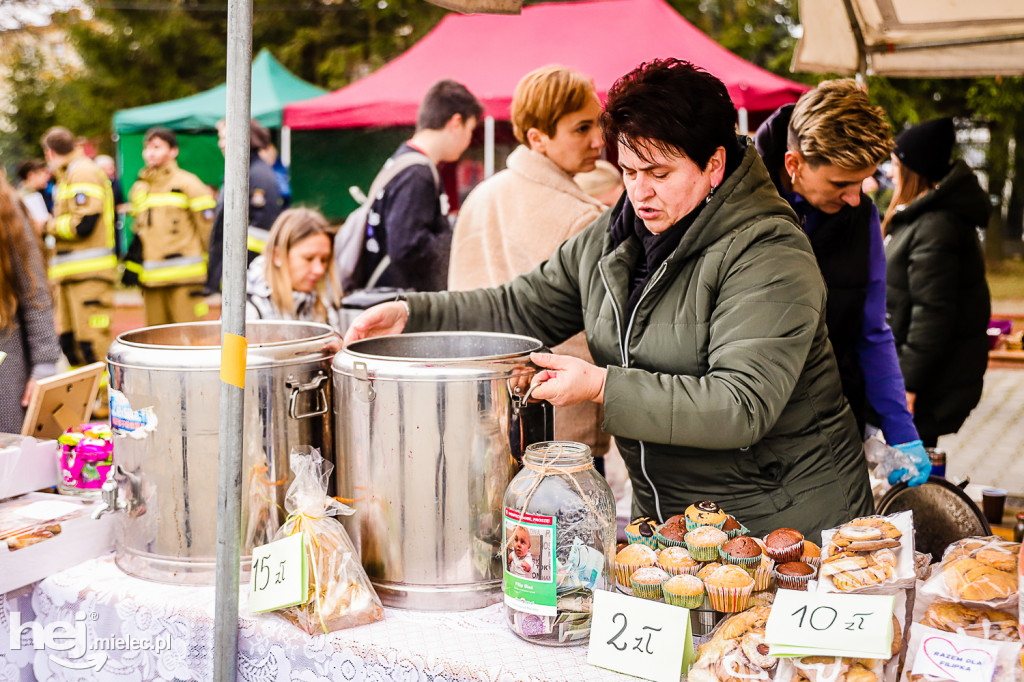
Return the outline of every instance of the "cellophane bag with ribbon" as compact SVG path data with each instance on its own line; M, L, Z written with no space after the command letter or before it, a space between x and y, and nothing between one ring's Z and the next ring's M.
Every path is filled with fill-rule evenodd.
M277 540L302 532L304 536L308 575L308 598L306 603L280 610L283 615L309 634L326 633L382 620L384 616L383 606L372 586L349 536L337 516L354 514L355 510L327 494L329 478L334 465L324 461L318 450L306 447L306 453L294 448L290 456L290 467L295 477L287 490L285 506L288 516L273 538Z

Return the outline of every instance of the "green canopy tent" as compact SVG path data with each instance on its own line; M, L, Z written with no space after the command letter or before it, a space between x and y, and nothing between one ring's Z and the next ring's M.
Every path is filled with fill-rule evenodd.
M141 155L145 131L154 126L163 126L178 132L180 150L179 162L182 167L196 174L206 183L216 186L221 183L224 171L224 158L217 145L216 123L226 115L227 85L223 84L210 90L185 98L116 112L113 121L114 130L118 138L118 162L126 192L143 166ZM251 116L270 129L282 129L282 109L286 104L322 95L325 91L297 77L280 64L267 49L262 49L252 63L252 93ZM287 130L281 130L281 151L284 162L288 165L289 137Z

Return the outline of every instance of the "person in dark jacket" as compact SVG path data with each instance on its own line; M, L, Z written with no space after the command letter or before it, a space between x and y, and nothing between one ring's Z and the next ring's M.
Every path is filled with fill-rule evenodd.
M452 232L448 217L448 198L437 178L437 163L457 161L469 146L473 132L483 113L482 105L462 84L446 79L433 84L423 99L418 110L416 132L392 155L391 160L410 153L424 155L426 162L413 164L401 171L387 183L370 208L362 251L353 276L354 289L368 286L391 287L421 291L437 291L446 289Z
M247 265L263 252L271 227L284 208L284 203L274 171L260 156L259 152L270 143L270 134L257 120L251 119L250 125L249 206L249 224L247 228ZM224 196L223 188L218 196L210 239L206 289L207 294L220 292L223 267ZM226 123L223 119L217 123L220 148L224 152Z
M531 335L552 346L583 330L595 364L565 355L534 354L531 359L542 368L533 395L558 407L590 401L604 404L603 430L615 436L634 487L633 513L664 519L703 499L713 499L759 536L786 525L815 538L817 532L873 511L866 464L855 419L844 397L825 325L825 287L809 243L787 203L778 196L756 151L734 135L736 113L723 82L685 61L660 60L639 66L612 86L603 119L609 140L616 140L627 192L614 207L560 246L545 263L501 286L465 292L417 294L370 309L355 320L345 340L409 331L482 329Z
M952 119L942 118L911 127L896 137L891 174L895 184L894 197L883 223L885 236L887 316L895 337L897 351L906 386L907 402L924 445L934 447L940 435L956 432L979 401L988 357L987 329L991 308L983 255L975 227L988 224L989 198L968 166L963 161L949 162L956 135Z
M827 319L829 338L837 358L844 392L863 433L868 422L879 426L887 442L905 453L917 468L916 476L901 468L891 473L890 482L905 480L912 486L926 482L930 469L929 459L906 405L904 385L892 332L885 320L885 261L878 211L861 190L863 180L871 176L892 149L891 129L881 109L872 106L867 95L852 79L824 81L794 104L781 107L756 131L756 145L780 194L791 204L809 238L828 290Z

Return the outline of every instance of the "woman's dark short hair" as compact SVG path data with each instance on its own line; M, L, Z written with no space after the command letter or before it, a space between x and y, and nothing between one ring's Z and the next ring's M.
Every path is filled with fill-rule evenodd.
M620 143L648 162L644 144L675 157L681 151L699 167L704 168L718 147L732 148L735 140L736 111L725 85L716 77L689 62L676 59L662 59L644 63L618 80L610 89L602 120L609 143Z
M451 79L444 79L433 84L427 92L420 104L418 112L416 130L441 130L455 114L460 114L464 122L473 117L478 123L483 113L483 107L474 95L463 85Z

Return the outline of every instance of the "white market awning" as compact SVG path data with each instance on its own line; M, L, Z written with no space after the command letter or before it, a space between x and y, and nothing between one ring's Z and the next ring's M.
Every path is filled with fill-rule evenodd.
M795 52L792 69L796 71L827 72L849 75L860 72L898 77L964 77L1024 74L1024 0L801 0L799 10L803 33Z

